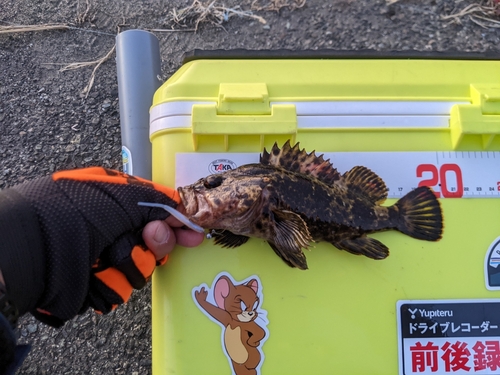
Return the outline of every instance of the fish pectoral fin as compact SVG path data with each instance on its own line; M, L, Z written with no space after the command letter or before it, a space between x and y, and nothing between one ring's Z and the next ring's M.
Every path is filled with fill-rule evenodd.
M248 241L249 237L235 234L227 230L217 231L213 230L209 232L214 240L214 243L223 247L230 248L234 248L238 247L242 245Z
M290 266L302 269L307 269L307 263L302 248L308 248L312 239L306 224L304 220L297 214L291 211L285 210L272 210L273 216L272 227L273 238L269 241L274 251Z
M281 244L284 242L289 242L297 244L300 247L308 248L312 239L305 221L297 214L288 210L272 210L273 214L275 231L276 236L274 237L279 241L275 241L276 244Z
M271 242L268 242L271 247L278 256L288 265L293 268L298 268L302 270L308 269L307 262L305 256L303 252L300 248L285 248L279 247L275 244Z
M356 255L364 255L372 259L376 259L377 260L386 258L389 254L389 250L384 244L377 240L373 238L365 236L349 239L343 239L332 244L340 250L344 250Z
M366 167L360 166L356 166L347 172L342 176L346 185L350 190L367 197L372 202L376 204L382 204L386 199L388 195L387 187L382 179L375 173Z

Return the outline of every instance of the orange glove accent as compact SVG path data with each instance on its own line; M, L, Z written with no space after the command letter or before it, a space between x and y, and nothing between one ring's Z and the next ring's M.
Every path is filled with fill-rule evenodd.
M65 179L86 182L90 181L114 184L142 184L147 185L158 191L159 191L178 203L181 201L177 190L153 182L139 177L129 175L121 172L100 167L91 167L88 168L64 171L57 172L52 175L54 181Z

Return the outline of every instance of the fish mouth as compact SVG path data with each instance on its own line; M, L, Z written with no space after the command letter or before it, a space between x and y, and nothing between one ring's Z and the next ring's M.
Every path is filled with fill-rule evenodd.
M185 209L185 215L193 222L203 227L205 227L210 224L207 222L212 216L212 211L211 207L208 202L205 198L203 194L199 192L192 188L185 188L179 187L178 190L182 203Z
M198 210L198 205L199 207L198 200L196 196L196 195L192 189L187 189L180 187L177 189L181 199L182 204L183 204L186 216L191 219L195 215Z

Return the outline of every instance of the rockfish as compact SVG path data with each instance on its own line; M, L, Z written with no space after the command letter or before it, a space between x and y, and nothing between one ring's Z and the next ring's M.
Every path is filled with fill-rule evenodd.
M388 194L387 187L380 177L366 167L358 166L341 175L329 161L299 148L298 143L292 148L288 140L281 149L275 143L270 152L265 151L261 154L260 163L243 165L235 169L203 178L193 184L178 188L188 219L206 229L210 229L216 244L231 248L241 246L251 237L261 238L267 241L276 254L292 267L308 269L303 249L307 249L311 242L327 241L337 248L358 255L364 255L373 259L384 259L390 254L386 245L366 234L393 229L417 239L436 241L441 238L443 229L443 217L439 202L431 189L425 186L414 189L391 206L381 206Z

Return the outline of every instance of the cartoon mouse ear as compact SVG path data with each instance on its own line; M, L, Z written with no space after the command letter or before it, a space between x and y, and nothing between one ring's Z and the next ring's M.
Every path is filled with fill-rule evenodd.
M225 276L221 276L217 281L215 285L214 291L214 295L215 301L218 307L222 309L225 309L224 305L224 301L225 299L229 294L230 286L232 286L232 282Z
M258 281L255 279L253 279L249 281L246 285L250 287L254 290L255 293L257 293L258 289Z

